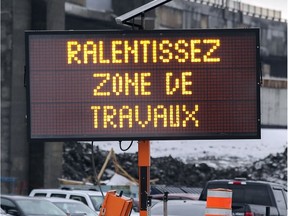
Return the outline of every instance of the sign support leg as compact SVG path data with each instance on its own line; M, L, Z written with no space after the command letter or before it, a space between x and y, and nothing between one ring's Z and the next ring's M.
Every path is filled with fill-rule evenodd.
M138 157L139 187L139 210L140 216L148 216L147 205L148 201L148 197L150 194L150 163L151 165L150 158L150 141L145 140L145 141L140 140L142 141L138 141Z

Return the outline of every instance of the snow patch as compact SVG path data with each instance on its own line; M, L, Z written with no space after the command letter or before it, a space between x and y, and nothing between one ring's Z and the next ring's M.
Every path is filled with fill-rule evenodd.
M180 140L158 141L151 141L150 150L150 154L153 158L169 156L176 158L178 158L187 163L206 163L213 167L231 167L251 164L255 161L266 157L271 154L280 153L284 151L287 145L287 129L261 129L261 139L249 140ZM119 154L124 152L119 147L119 143L114 141L107 141L105 142L95 142L94 144L98 145L100 149L107 150L114 149L115 153ZM126 153L138 153L138 144L135 140L130 149ZM124 149L128 147L131 141L122 141L122 148Z

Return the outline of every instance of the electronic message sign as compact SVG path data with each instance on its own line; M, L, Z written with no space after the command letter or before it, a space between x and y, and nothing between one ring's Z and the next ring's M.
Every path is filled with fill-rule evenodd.
M215 139L260 138L260 117L259 42L259 29L215 29L213 30L171 30L137 31L26 31L26 74L28 107L29 139L34 140L153 140L176 139Z

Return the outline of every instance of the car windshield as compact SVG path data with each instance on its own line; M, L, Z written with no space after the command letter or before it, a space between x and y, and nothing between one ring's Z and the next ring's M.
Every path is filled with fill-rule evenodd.
M57 202L53 202L53 203L65 212L71 214L85 213L85 215L90 216L97 216L97 213L84 204L80 203L75 203Z
M264 205L271 206L271 200L267 189L265 185L237 185L229 184L226 185L214 183L209 185L208 184L208 189L222 188L224 187L232 190L232 202L235 203L248 203L258 205ZM207 190L205 196L207 200Z
M101 195L95 196L91 195L90 197L92 201L94 207L96 211L100 211L101 206L103 201L103 197Z
M53 204L51 202L43 200L38 200L34 199L36 200L17 200L17 203L22 210L26 215L42 215L61 216L66 216L66 214L61 210Z

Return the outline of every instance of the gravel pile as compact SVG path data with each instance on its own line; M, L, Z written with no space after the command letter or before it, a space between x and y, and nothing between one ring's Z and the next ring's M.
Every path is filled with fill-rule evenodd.
M253 162L253 164L242 167L217 168L209 166L207 163L185 163L178 159L171 156L155 158L151 158L150 179L153 180L157 180L155 184L163 184L169 186L203 187L208 180L217 179L241 177L249 179L271 181L281 183L286 185L287 179L287 147L284 152L274 155L270 155L260 160ZM92 150L90 144L73 142L68 142L64 144L63 159L63 178L79 181L90 180L93 173L91 155ZM138 178L138 154L123 153L116 155L117 161L126 172L137 180ZM100 171L109 152L102 150L98 148L94 148L94 160L97 173ZM112 177L116 169L115 164L112 159L110 160L104 173L101 180L106 180Z

